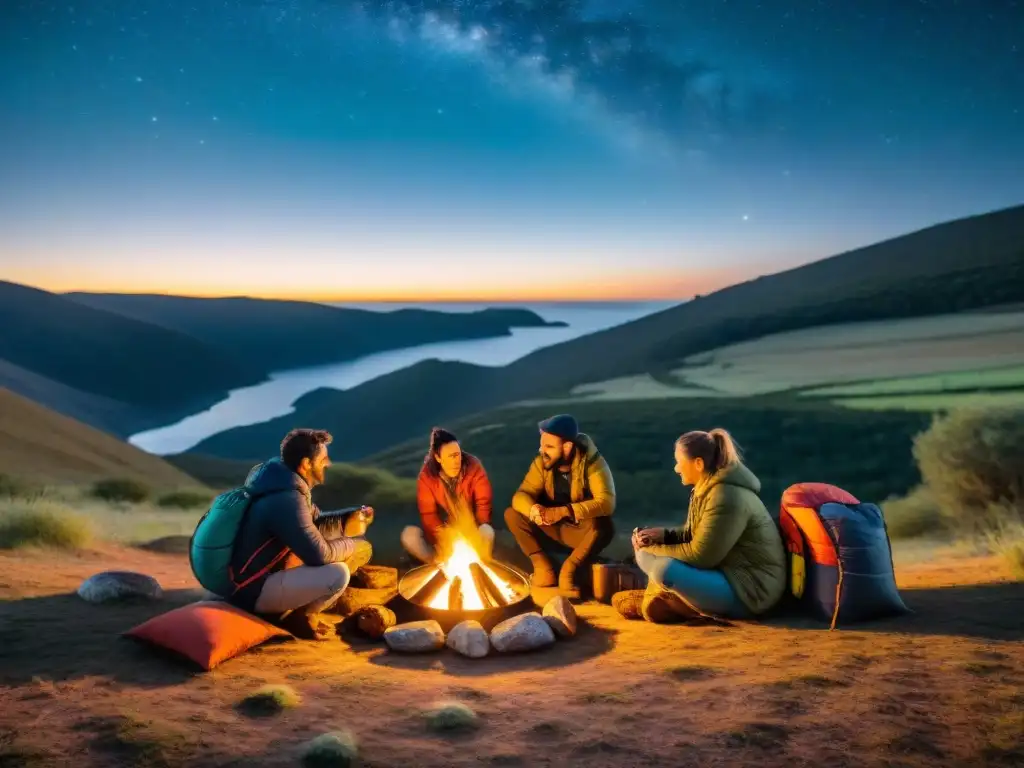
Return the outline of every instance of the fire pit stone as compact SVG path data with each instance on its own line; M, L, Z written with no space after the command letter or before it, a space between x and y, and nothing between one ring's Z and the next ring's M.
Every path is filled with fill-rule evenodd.
M534 650L551 645L556 642L556 637L550 625L539 613L531 612L515 616L500 623L491 630L490 642L497 651L504 653L510 653Z
M446 642L447 646L464 656L471 658L483 658L488 654L490 647L489 635L479 621L468 619L459 623L449 632Z
M553 598L544 605L542 615L545 620L558 636L565 638L575 635L577 628L577 616L574 608L570 601L564 596L558 596Z
M404 623L388 628L384 633L383 637L390 650L409 653L419 653L439 650L445 646L445 635L439 623L434 620L424 620Z

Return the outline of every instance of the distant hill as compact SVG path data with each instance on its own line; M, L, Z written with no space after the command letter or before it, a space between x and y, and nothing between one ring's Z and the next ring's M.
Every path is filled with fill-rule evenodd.
M157 490L173 490L181 488L202 488L201 482L163 460L82 423L57 413L6 389L0 388L0 473L40 483L71 484L91 482L102 479L131 479L139 481Z
M403 440L426 434L432 425L511 402L566 393L575 385L646 372L659 373L676 367L689 355L787 330L863 320L924 316L1024 301L1024 205L949 222L780 273L745 282L620 326L541 349L507 366L494 368L429 360L344 391L319 390L298 401L294 413L266 422L225 431L202 441L194 451L227 457L248 458L266 453L293 426L316 426L354 437L335 446L338 459L357 460Z
M62 412L60 386L107 402L105 426L120 434L128 434L142 422L175 419L214 404L234 388L254 384L265 379L265 370L249 361L231 355L187 334L85 305L65 297L26 286L0 280L0 359L5 365L4 384L35 400L37 387L48 390L38 398ZM79 398L77 415L90 423L88 398Z
M65 296L83 305L111 312L187 334L270 371L321 365L349 360L378 352L438 342L507 336L512 328L564 326L562 322L550 323L526 309L489 309L464 313L414 309L403 309L387 312L335 307L309 302L256 299L247 297L203 298L145 294L99 294L75 292Z

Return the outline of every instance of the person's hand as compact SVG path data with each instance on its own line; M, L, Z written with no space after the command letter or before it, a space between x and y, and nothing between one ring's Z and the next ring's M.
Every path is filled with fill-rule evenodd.
M633 535L633 545L634 549L640 549L645 547L663 543L665 534L665 528L649 528L645 529L637 529Z
M374 520L375 511L374 511L373 507L364 505L361 509L364 516L366 525L369 526Z
M539 525L543 525L543 516L544 508L539 504L535 504L530 508L529 518L532 523Z
M567 507L563 506L543 508L541 512L542 525L554 525L569 515L569 511Z

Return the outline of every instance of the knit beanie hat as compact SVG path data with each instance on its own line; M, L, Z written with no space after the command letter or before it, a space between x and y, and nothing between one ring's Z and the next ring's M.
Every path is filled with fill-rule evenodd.
M570 441L575 440L579 433L578 423L573 416L566 414L558 414L542 421L538 423L538 427L541 432L548 433L560 438L565 441Z

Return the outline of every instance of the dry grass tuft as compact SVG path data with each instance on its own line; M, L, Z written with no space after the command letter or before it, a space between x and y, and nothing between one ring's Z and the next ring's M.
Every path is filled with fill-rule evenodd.
M0 507L0 549L17 549L25 547L49 547L68 550L83 549L93 541L93 528L88 519L54 503L45 501L29 502L12 501Z
M268 717L299 706L301 702L301 697L293 688L287 685L269 685L252 694L248 695L239 702L238 707L239 711L251 717Z
M435 733L460 733L476 730L480 725L479 716L466 704L456 701L442 701L428 708L424 713L428 728Z
M354 765L358 757L358 744L353 735L347 731L339 730L320 735L308 742L302 747L300 755L301 764L306 768L348 768Z

